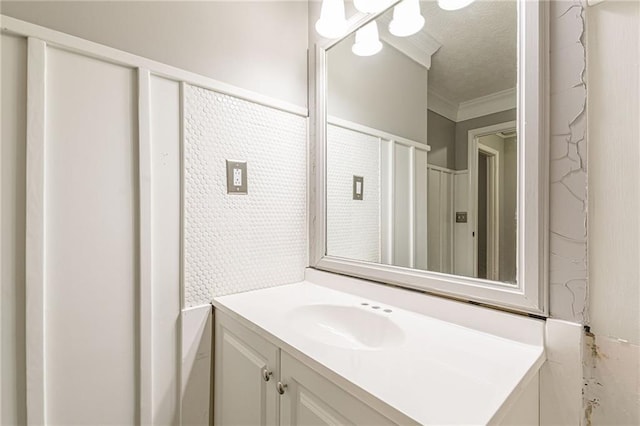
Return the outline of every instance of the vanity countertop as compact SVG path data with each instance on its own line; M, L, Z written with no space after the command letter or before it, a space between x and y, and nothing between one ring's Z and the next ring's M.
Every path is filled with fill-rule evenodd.
M545 359L542 341L520 341L448 321L353 294L305 281L299 283L214 298L215 308L235 318L284 349L336 374L352 386L371 395L416 422L425 425L460 424L491 424L497 421L520 391L536 374ZM304 320L319 318L328 313L333 317L318 332L328 331L323 337L336 335L334 342L317 338ZM371 324L377 331L364 336L353 338L363 324ZM340 317L349 324L346 335L338 322ZM542 321L523 318L531 322L542 331ZM472 312L463 306L461 314ZM474 306L469 309L487 309ZM500 312L495 315L510 316ZM325 311L329 307L337 311Z

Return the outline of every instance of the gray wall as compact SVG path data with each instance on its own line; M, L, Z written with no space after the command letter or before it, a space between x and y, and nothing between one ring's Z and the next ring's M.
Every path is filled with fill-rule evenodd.
M516 120L516 108L508 111L504 111L456 123L455 160L455 170L464 170L468 168L468 131L474 129L489 126L500 123Z
M390 46L385 44L381 52L371 57L359 57L350 52L354 37L350 36L329 50L327 59L328 67L328 114L423 143L427 143L427 70Z
M34 23L207 76L227 83L303 106L307 105L307 83L308 9L307 2L276 1L270 2L257 1L173 2L59 2L1 1L0 10L3 14Z
M431 148L428 157L428 163L431 164L451 169L455 169L455 163L456 153L455 151L456 123L428 109L428 137L427 141Z

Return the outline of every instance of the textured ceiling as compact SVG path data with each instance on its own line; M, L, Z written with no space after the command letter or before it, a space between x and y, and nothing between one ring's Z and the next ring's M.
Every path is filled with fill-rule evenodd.
M441 10L435 1L421 1L421 9L426 22L423 29L443 45L432 57L432 64L429 74L429 88L455 104L516 87L517 39L517 11L516 2L512 0L500 0L496 1L478 0L467 7L456 11Z

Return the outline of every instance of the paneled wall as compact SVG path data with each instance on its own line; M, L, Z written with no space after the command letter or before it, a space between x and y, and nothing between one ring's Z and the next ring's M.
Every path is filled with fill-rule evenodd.
M26 424L26 379L25 306L25 272L24 253L25 249L26 179L26 147L27 39L2 33L1 38L1 102L0 185L0 273L1 285L0 310L0 424Z
M329 255L361 260L427 269L427 159L429 146L359 124L331 116L327 131L327 246ZM365 191L363 200L352 200L352 185L353 175L365 177L364 184Z
M16 227L15 241L26 237L25 250L13 253L15 265L25 265L26 280L10 282L3 277L3 292L23 287L26 294L13 299L15 308L27 312L3 323L2 338L16 332L13 357L2 357L2 372L13 370L9 380L19 392L3 387L3 424L28 423L73 424L83 423L128 424L153 421L158 424L173 424L180 418L178 405L180 288L180 168L179 83L150 75L147 70L99 55L88 55L34 38L1 35L8 45L28 47L27 67L20 66L20 57L4 58L3 65L20 67L24 75L13 74L17 82L27 78L27 92L15 100L18 106L26 102L27 121L17 120L9 108L3 108L3 121L27 134L26 140L3 134L3 147L26 152L25 162L16 162L2 196L3 206L22 199L14 207L26 209L26 225ZM26 344L17 340L26 332ZM3 234L10 226L3 222Z
M307 23L308 3L303 1L271 0L267 2L260 0L175 1L22 1L3 0L0 4L0 13L148 58L302 106L306 105L307 75Z
M38 256L43 254L41 281L27 280L27 296L34 296L41 290L42 305L35 307L27 300L27 338L32 349L41 343L44 390L34 380L30 389L43 392L46 398L44 418L50 424L69 424L96 421L115 424L130 424L137 420L136 376L139 327L137 300L140 233L142 224L137 213L141 201L138 197L139 145L137 134L136 70L54 48L44 48L44 42L33 41L30 45L29 73L37 73L32 64L45 58L34 58L36 46L41 45L46 61L46 73L33 77L46 80L44 93L34 93L33 80L29 81L29 97L36 96L35 103L44 100L44 131L37 140L28 138L27 182L30 187L44 183L41 193L27 192L27 232L33 232L27 240L27 274L37 267ZM43 221L44 233L36 236L34 221ZM37 324L32 311L42 307L44 314ZM36 124L29 122L28 132L37 132ZM30 335L39 331L41 336Z
M428 212L427 216L428 224L428 270L437 272L453 274L454 260L454 225L455 171L430 165L428 169Z
M208 424L209 418L211 347L211 297L225 288L240 292L249 289L236 283L270 285L301 280L306 260L306 109L109 48L3 16L2 51L2 149L1 154L2 286L2 402L0 414L1 424ZM226 157L249 161L249 196L227 196L224 183ZM203 292L190 292L189 262L204 258L212 262L215 273ZM198 233L203 244L188 247L183 228L194 229L188 218L200 218L205 208L210 227ZM195 191L206 190L207 205L189 204Z

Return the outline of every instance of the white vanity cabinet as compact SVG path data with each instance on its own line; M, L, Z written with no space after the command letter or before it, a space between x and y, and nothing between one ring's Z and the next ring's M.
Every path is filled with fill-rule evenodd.
M278 425L278 395L275 385L279 378L279 351L277 347L241 325L226 315L216 312L215 318L214 393L213 416L215 425Z
M397 424L286 352L280 349L224 313L216 311L215 319L214 416L215 426L240 425L344 425L348 424L375 425L390 425Z
M311 425L392 425L397 424L389 419L302 363L282 350L281 355L281 382L287 386L280 402L281 416L280 424L284 426Z
M214 424L218 426L237 425L429 425L539 425L539 370L544 362L544 321L424 296L420 307L424 312L409 311L400 306L415 302L415 294L392 288L361 287L366 294L376 292L377 299L370 299L359 293L354 279L317 272L316 279L331 278L337 285L355 293L347 293L308 281L214 298L215 313ZM452 312L469 322L463 324L451 322Z

